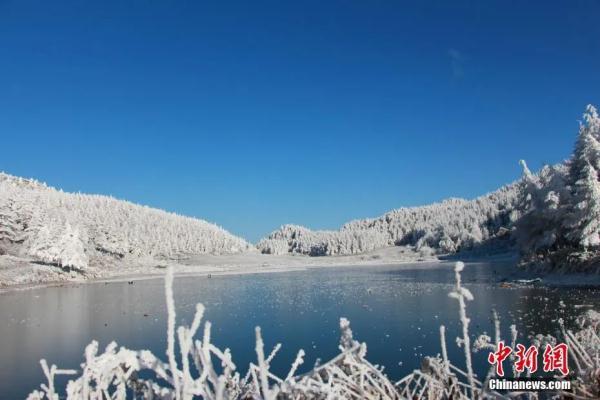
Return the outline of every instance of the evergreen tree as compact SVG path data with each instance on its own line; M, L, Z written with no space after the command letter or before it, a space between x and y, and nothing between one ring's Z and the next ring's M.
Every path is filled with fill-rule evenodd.
M42 225L31 241L31 243L28 254L44 262L54 264L58 262L60 251L57 245L57 239L55 230L51 230L47 225Z
M23 217L22 208L18 198L17 200L14 195L9 192L0 193L0 241L4 240L13 243L23 241L22 232L24 229L22 221Z
M598 173L600 169L600 119L596 110L593 106L588 106L584 115L584 122L581 126L573 157L570 163L569 180L572 192L572 199L569 208L569 215L565 223L567 230L566 238L587 250L596 247L600 246L600 182Z
M81 231L77 228L73 228L68 222L65 225L64 231L60 239L59 246L59 258L58 260L60 265L66 267L76 268L81 270L87 268L89 260L85 252L85 246Z

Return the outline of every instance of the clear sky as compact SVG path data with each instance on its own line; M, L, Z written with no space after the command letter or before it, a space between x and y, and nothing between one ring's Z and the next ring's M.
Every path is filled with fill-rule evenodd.
M34 177L64 190L101 193L206 219L253 241L287 222L318 228L335 228L347 220L378 215L392 208L429 203L451 196L472 198L520 177L519 158L525 158L533 169L569 156L585 104L600 102L600 4L596 1L238 1L54 1L0 0L0 170L19 176Z

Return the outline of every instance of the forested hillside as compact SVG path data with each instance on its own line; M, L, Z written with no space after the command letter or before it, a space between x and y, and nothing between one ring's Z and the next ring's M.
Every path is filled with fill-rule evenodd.
M474 200L452 199L422 207L402 208L388 212L380 217L349 222L336 231L313 231L297 225L284 225L257 244L260 251L269 254L296 253L315 256L355 254L386 246L399 245L413 245L418 250L429 250L441 253L454 253L462 250L485 246L491 250L500 246L514 246L520 250L524 264L541 265L546 268L569 270L598 270L600 249L600 119L596 109L591 105L586 108L580 127L573 156L562 164L546 166L537 174L533 174L522 161L524 172L520 180Z
M424 253L453 253L476 248L486 251L509 248L520 249L524 263L565 270L596 270L600 256L600 119L595 108L589 105L583 116L573 155L562 164L544 167L534 175L522 161L524 171L522 179L486 195L470 200L452 198L432 205L396 209L376 218L351 221L334 231L314 231L298 225L284 225L257 244L258 249L265 254L298 254L321 256L358 254L389 246L408 245ZM202 220L181 216L105 196L65 193L36 181L0 174L0 254L28 257L40 262L83 270L107 257L120 260L129 257L175 258L187 254L227 254L257 250L254 246L214 225Z
M198 254L202 253L221 254L255 250L253 246L242 239L234 236L217 226L202 220L178 215L106 196L65 193L33 180L20 178L0 173L0 254L31 257L45 263L85 270L90 264L90 260L106 257L117 259L147 257L163 258L189 253Z
M272 233L258 244L258 248L264 253L279 254L287 252L314 255L343 255L360 253L382 247L397 245L414 245L419 250L430 248L448 253L472 247L490 239L504 237L521 214L516 207L519 203L520 183L515 183L473 200L449 199L439 203L421 207L402 208L391 211L377 218L352 221L344 225L337 231L312 231L301 226L287 225Z

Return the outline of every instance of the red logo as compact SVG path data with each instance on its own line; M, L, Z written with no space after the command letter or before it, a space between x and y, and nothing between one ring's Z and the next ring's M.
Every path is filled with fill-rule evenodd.
M568 375L569 371L568 364L568 345L561 343L554 346L546 345L543 355L543 372L550 372L559 371L564 375ZM520 344L517 344L515 353L515 370L522 373L526 370L530 373L536 372L538 368L538 357L539 351L537 347L532 345L528 348ZM514 352L510 346L506 346L503 341L499 341L496 352L489 353L488 358L488 362L496 367L496 376L504 377L504 371L503 362Z
M515 366L517 372L522 372L526 369L531 373L536 372L538 367L538 351L537 347L533 345L526 349L523 345L517 343L517 350L516 354L517 360Z
M568 348L566 344L560 343L553 347L548 344L545 349L543 356L543 370L546 372L551 372L557 370L559 370L563 375L567 375L569 373L568 362Z
M488 358L488 362L493 365L494 363L496 366L496 374L501 377L504 376L503 362L512 352L511 347L505 346L503 341L498 342L498 350L493 353L489 353Z

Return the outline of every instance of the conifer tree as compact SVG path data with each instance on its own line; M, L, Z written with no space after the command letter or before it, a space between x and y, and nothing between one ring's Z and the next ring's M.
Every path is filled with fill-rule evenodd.
M64 231L59 242L59 262L61 266L75 268L82 270L88 267L88 258L85 252L84 240L82 240L82 233L78 228L74 228L67 222L65 225Z
M587 250L600 246L600 182L598 173L600 169L600 119L595 108L590 105L586 110L577 141L573 158L570 163L569 178L572 194L572 199L569 208L569 215L565 222L567 230L566 238Z

